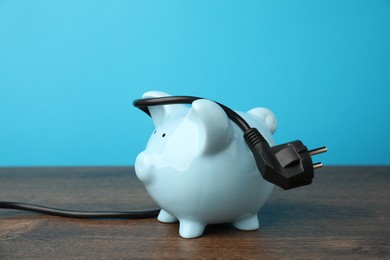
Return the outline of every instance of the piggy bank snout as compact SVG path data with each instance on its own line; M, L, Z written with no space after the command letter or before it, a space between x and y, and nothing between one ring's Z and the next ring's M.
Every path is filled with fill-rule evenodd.
M151 182L153 178L153 175L155 171L155 167L152 159L150 155L144 151L137 156L135 163L135 171L138 178L145 184L147 184Z

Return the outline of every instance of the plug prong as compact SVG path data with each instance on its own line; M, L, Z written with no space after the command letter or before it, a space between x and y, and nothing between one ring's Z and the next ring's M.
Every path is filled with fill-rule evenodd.
M323 167L323 163L319 162L318 163L314 163L313 166L314 171L316 169L322 168Z
M309 155L311 156L327 152L327 147L325 146L322 147L313 149L308 151Z

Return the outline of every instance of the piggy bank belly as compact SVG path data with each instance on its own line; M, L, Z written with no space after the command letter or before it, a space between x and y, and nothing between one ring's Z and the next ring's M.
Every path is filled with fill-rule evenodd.
M160 215L159 219L163 222L172 222L178 219L181 223L187 221L198 222L203 225L218 223L236 222L246 215L254 218L249 226L236 224L239 229L250 230L258 229L257 214L266 201L273 188L273 185L263 180L255 165L247 164L245 169L237 169L239 164L243 161L236 158L213 158L213 164L206 162L205 158L197 158L189 169L183 172L173 168L160 172L154 183L147 186L147 190L153 198L161 207L166 212L161 215L172 215L167 219Z

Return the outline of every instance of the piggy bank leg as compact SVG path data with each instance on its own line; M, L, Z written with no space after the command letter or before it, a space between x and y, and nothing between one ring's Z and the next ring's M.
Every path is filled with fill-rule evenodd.
M233 222L234 227L240 230L247 231L253 230L257 230L259 227L259 223L257 214L245 214L237 219L235 222Z
M186 238L195 238L201 236L203 233L206 225L202 223L191 220L180 220L180 225L179 232L181 237Z
M165 210L161 209L157 219L161 222L166 223L173 223L178 221L177 218L176 218L167 212Z

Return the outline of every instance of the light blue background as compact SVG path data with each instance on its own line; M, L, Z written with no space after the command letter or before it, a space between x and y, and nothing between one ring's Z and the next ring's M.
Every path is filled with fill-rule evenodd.
M216 100L238 110L247 110L256 106L265 106L274 111L279 121L279 128L275 136L277 143L300 139L309 147L328 145L329 152L316 158L329 165L364 164L390 164L389 154L390 140L389 100L390 76L390 1L383 0L361 1L356 0L340 1L85 1L4 1L0 2L0 166L115 165L132 165L136 156L144 147L153 126L150 118L132 106L132 101L148 90L160 90L178 95L197 95Z

